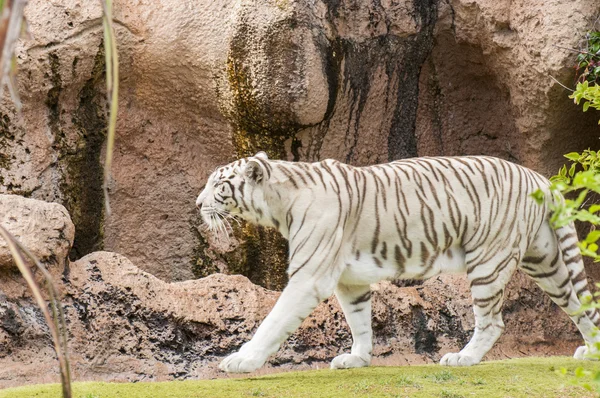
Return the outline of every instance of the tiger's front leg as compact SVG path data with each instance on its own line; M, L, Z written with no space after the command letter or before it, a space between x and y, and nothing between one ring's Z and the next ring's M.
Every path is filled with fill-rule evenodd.
M219 368L224 371L234 373L244 373L251 372L261 367L272 354L276 353L280 346L299 326L302 322L315 308L321 301L332 294L335 284L333 280L325 278L319 280L299 274L293 277L283 291L275 306L259 327L251 340L243 345L239 351L226 357L220 364Z
M352 333L353 343L350 355L346 353L334 358L331 364L331 369L340 369L362 367L369 366L371 360L372 348L371 305L371 296L370 285L347 285L339 284L335 291L336 296L341 306Z

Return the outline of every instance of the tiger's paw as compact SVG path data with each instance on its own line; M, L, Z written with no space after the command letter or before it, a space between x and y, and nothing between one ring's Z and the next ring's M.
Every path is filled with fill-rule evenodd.
M343 369L363 367L369 366L369 361L364 360L364 359L357 355L349 354L343 354L334 358L331 363L330 368L333 369Z
M581 360L598 360L598 355L600 353L596 350L590 349L590 347L588 346L581 346L576 349L576 350L574 355L572 356L576 359Z
M254 358L250 355L242 354L238 352L227 356L219 365L219 369L229 373L247 373L255 371L263 365L265 361L259 358Z
M476 364L480 362L480 361L473 357L464 354L458 353L446 353L442 358L439 365L446 366L471 366Z

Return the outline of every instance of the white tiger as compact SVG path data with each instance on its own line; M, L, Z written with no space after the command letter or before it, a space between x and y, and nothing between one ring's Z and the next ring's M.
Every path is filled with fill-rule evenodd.
M224 231L223 220L229 217L240 217L250 222L277 229L289 242L289 282L273 309L260 326L251 340L221 362L220 369L229 372L251 372L262 366L320 302L335 292L352 332L352 350L333 359L331 368L361 367L370 365L372 350L370 284L386 279L407 278L428 278L441 273L466 273L472 292L475 317L475 331L469 343L459 353L447 353L441 360L442 365L467 366L479 363L504 330L501 309L505 287L517 266L529 275L574 321L588 345L577 348L575 358L583 358L599 339L593 331L600 318L596 310L579 313L581 295L590 295L575 228L571 225L555 230L550 227L548 202L553 200L548 190L548 180L531 170L494 157L436 157L408 159L369 167L355 167L331 160L314 163L272 161L262 152L252 157L238 160L213 172L196 202L204 220L211 228ZM538 205L529 195L540 188L546 193L546 204Z

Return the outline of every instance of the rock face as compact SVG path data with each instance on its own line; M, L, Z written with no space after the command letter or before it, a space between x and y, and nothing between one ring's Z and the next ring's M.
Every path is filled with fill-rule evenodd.
M216 367L218 361L247 341L274 304L279 294L253 284L246 277L217 274L198 280L173 283L166 283L139 269L123 256L107 252L96 252L70 264L68 275L60 285L69 330L72 371L76 380L148 381L224 376ZM400 288L386 281L373 287L374 364L401 364L437 361L446 352L459 349L468 341L473 328L473 318L464 278L445 276L426 281L423 286ZM517 277L507 296L505 311L506 332L487 359L537 354L560 353L573 349L581 341L570 320L546 297L540 300L532 285ZM56 362L47 333L38 309L20 297L4 297L0 304L0 387L54 381L58 379ZM318 306L267 365L290 369L304 369L315 366L324 367L335 356L351 348L350 332L335 298L330 298Z
M106 124L104 89L101 7L98 2L30 0L26 10L32 36L18 45L19 85L24 107L20 118L6 97L0 103L0 192L15 193L64 204L72 215L77 232L71 260L102 248L125 254L140 267L166 281L191 279L215 272L242 273L261 285L280 289L285 282L285 243L274 234L247 226L240 228L234 245L217 246L201 227L192 203L214 166L264 149L272 157L311 161L332 157L358 166L418 155L488 154L504 157L550 175L562 162L561 154L595 145L598 132L596 115L581 113L551 76L569 86L572 81L573 54L561 47L574 47L600 10L596 0L524 1L440 0L383 2L375 1L254 1L225 0L196 2L123 0L114 2L121 68L119 125L111 190L113 215L105 216L101 192L101 166Z
M589 146L595 147L598 130L594 123L596 115L582 113L567 97L568 93L555 80L572 87L574 79L572 67L573 57L566 48L576 47L581 35L592 27L590 17L599 13L599 4L592 1L559 1L550 6L542 1L466 1L454 0L442 5L436 33L436 43L421 73L420 110L416 131L420 145L419 152L425 154L479 154L483 151L521 163L548 175L553 174L563 162L562 154L570 150L580 150Z

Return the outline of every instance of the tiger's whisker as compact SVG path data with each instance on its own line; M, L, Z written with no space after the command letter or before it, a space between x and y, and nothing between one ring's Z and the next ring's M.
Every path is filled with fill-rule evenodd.
M241 223L235 216L228 212L227 211L216 208L210 208L214 211L219 215L220 215L222 219L226 222L229 227L230 231L233 232L233 229L231 225L227 220L231 219L237 222L238 226L242 224Z
M214 212L215 220L218 224L218 233L219 241L229 244L231 243L227 229L226 224L222 221L224 220L222 216L217 212Z

